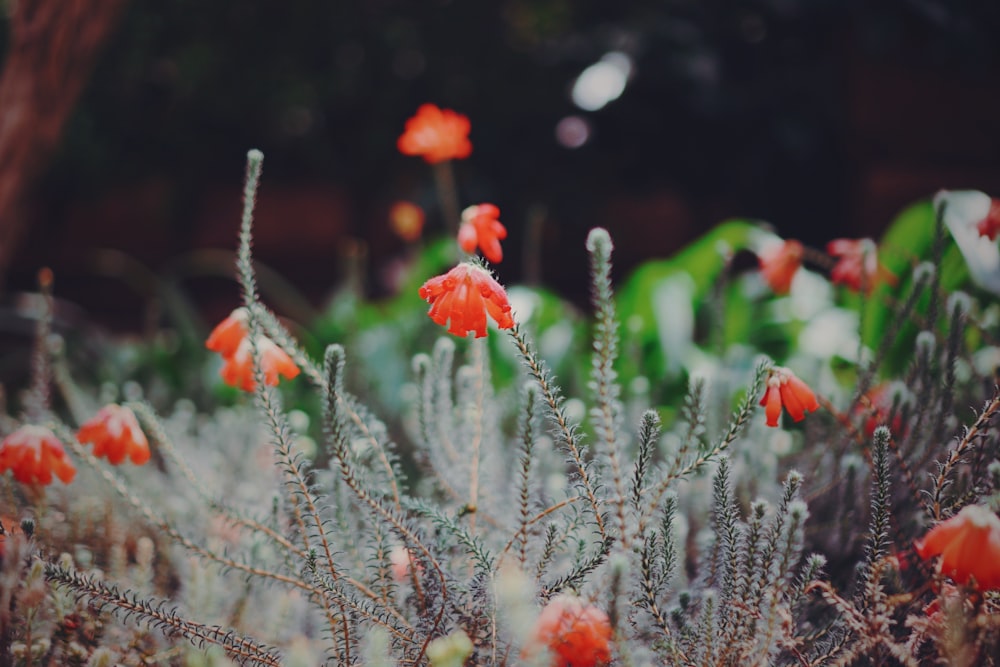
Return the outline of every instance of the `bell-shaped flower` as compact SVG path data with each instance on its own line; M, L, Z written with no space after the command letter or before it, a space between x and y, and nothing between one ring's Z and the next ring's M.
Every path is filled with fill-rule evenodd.
M500 241L506 238L507 231L505 227L499 220L499 208L492 204L484 203L468 207L462 212L462 221L458 233L458 241L461 248L468 253L474 253L478 245L485 258L494 264L502 261L503 255Z
M871 239L852 239L840 238L827 243L827 253L839 259L830 272L832 282L845 285L852 290L869 292L881 282L895 283L896 277L879 263L876 243Z
M93 443L93 455L98 458L105 457L111 465L119 465L128 457L134 465L142 465L150 459L151 454L148 442L133 411L129 407L111 404L100 409L93 418L82 425L77 434L77 439L82 443Z
M432 104L424 104L419 107L415 115L406 121L404 133L397 140L397 148L405 155L422 156L427 163L437 163L453 159L467 158L471 153L472 145L468 138L471 127L468 117L451 110L440 108Z
M776 294L783 295L789 292L793 278L802 264L804 252L804 246L799 241L788 240L783 243L765 249L758 252L760 271L765 281Z
M918 555L925 560L940 555L938 570L960 585L973 586L980 590L1000 589L1000 519L988 508L976 505L965 506L957 515L938 524L922 538L915 541L914 546Z
M269 338L263 335L258 335L256 342L265 384L269 386L276 386L279 382L279 375L291 380L299 374L300 370L290 356ZM250 336L246 336L240 343L234 354L226 358L220 374L225 383L249 392L255 390L253 346Z
M63 445L50 429L36 425L25 425L6 436L0 444L0 473L11 470L15 479L24 484L47 485L51 483L54 475L67 484L71 482L77 471L67 456Z
M431 305L427 315L436 323L443 326L451 322L447 332L463 337L470 331L478 338L486 335L487 313L502 330L515 326L506 291L486 269L472 262L463 262L443 275L428 279L419 290L419 296Z
M554 667L595 667L608 664L611 658L612 629L607 614L596 606L589 604L574 595L561 594L552 598L542 611L535 624L531 638L525 648L525 654L529 656L541 646L547 646L552 657L550 665Z
M819 403L813 391L800 379L795 376L788 368L775 366L770 371L766 384L766 388L760 404L765 407L766 425L777 428L780 414L783 406L792 419L797 422L804 419L805 413L814 411L819 408Z
M236 309L213 329L205 344L206 348L219 354L224 357L232 357L248 334L247 325L247 311L244 306Z

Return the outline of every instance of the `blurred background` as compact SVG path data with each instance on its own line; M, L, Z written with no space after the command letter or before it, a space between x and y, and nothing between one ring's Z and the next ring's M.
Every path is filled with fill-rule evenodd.
M568 0L425 0L174 2L144 3L121 0L7 0L0 32L5 57L0 82L0 279L4 298L33 287L39 266L54 268L57 295L103 326L122 331L140 329L156 280L168 275L211 320L235 306L237 292L231 278L246 149L257 147L266 154L257 218L256 255L318 307L351 266L361 268L364 293L377 297L393 291L393 269L410 250L390 229L387 212L395 201L410 200L427 210L426 236L444 232L429 165L395 150L405 122L424 101L456 110L471 118L473 155L454 164L462 205L493 201L511 233L500 275L504 282L539 282L574 300L585 301L584 237L595 224L610 228L620 278L643 260L668 255L715 224L733 216L765 220L781 233L821 247L831 237L877 235L902 207L941 188L976 188L1000 194L1000 9L997 0L664 0L585 3Z

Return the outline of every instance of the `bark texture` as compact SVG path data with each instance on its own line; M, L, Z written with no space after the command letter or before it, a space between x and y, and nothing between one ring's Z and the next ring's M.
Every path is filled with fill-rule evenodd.
M126 0L11 0L9 4L9 48L0 77L0 290L25 228L25 205L29 192L56 149L63 129L93 68L100 49L116 25Z

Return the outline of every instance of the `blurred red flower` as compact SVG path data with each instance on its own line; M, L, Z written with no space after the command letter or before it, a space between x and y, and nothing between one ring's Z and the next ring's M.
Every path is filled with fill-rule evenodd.
M957 515L938 524L922 538L915 541L914 546L919 556L925 560L940 555L938 570L960 585L972 585L981 590L1000 589L1000 519L988 508L976 505L965 506Z
M766 424L772 427L778 427L778 418L783 406L795 422L803 420L806 413L819 409L819 403L813 391L801 380L785 367L775 366L770 371L765 392L759 405L765 406Z
M833 283L843 284L856 291L864 290L869 293L879 282L884 281L894 285L896 277L878 262L877 245L871 238L857 239L840 238L829 242L827 246L827 253L839 259L831 271L831 279Z
M129 407L111 404L100 409L94 417L82 425L77 434L77 439L82 443L93 443L93 456L98 457L105 456L110 464L117 465L123 462L127 456L135 465L141 465L147 462L151 455L148 442L133 411Z
M986 216L977 225L977 230L981 236L985 236L992 240L996 240L997 236L1000 231L1000 200L996 199L991 199L989 211Z
M551 599L539 616L535 625L532 639L526 649L530 653L533 646L547 645L552 654L551 667L594 667L608 664L611 657L611 647L612 629L607 614L596 606L587 604L575 595L561 594Z
M15 479L22 483L47 485L51 483L54 475L67 485L75 477L76 469L66 455L63 445L51 430L45 427L34 425L25 425L6 436L0 444L0 473L11 470Z
M256 342L265 384L269 386L278 386L280 375L288 379L294 379L301 371L288 354L266 336L259 335ZM240 343L234 354L226 358L220 374L225 383L249 392L255 390L253 348L250 337L246 336Z
M405 201L398 201L392 205L389 211L389 217L390 225L395 234L407 242L414 242L420 238L425 221L425 213L421 207L411 202Z
M503 256L500 241L506 238L507 232L505 227L499 220L499 208L492 204L484 203L466 208L462 214L462 223L458 232L458 241L461 248L468 253L474 253L478 244L485 258L494 263L501 263Z
M448 332L463 337L472 330L477 338L486 335L486 318L487 314L495 320L500 329L513 328L514 322L510 312L511 308L505 290L486 269L471 262L463 262L443 275L428 279L419 290L419 296L431 305L427 315L436 323L443 326L450 321Z
M436 163L454 159L466 158L471 154L472 145L467 137L472 125L467 117L454 111L440 108L432 104L424 104L419 107L415 115L406 121L404 133L397 140L397 147L403 154L423 157L427 163Z
M760 269L764 279L775 293L781 295L788 293L795 274L801 266L805 247L800 242L793 240L787 240L782 244L758 253Z

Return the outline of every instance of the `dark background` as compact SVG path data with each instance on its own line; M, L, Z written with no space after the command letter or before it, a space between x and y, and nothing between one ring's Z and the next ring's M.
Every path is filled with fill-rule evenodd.
M455 165L462 203L496 202L511 233L500 274L504 282L539 281L576 300L585 299L583 239L590 226L607 226L615 239L619 278L644 259L666 256L728 216L756 218L819 248L832 237L878 235L902 207L943 187L1000 190L1000 4L994 0L905 0L854 3L841 0L467 1L378 0L351 2L251 0L235 3L179 0L128 4L29 199L27 231L7 276L8 290L30 289L39 265L54 267L57 293L114 328L135 328L150 290L148 276L179 275L192 298L213 317L230 309L235 297L228 256L197 249L235 247L245 152L254 146L266 153L255 252L318 305L343 274L345 258L367 256L368 293L378 296L391 289L383 268L406 249L387 226L387 209L397 199L412 199L428 209L428 233L443 231L428 165L396 152L395 140L419 104L430 101L470 116L474 154ZM624 95L594 113L575 108L568 93L577 74L610 51L625 52L634 64ZM569 150L555 141L555 125L569 114L585 118L593 131L585 146ZM540 268L524 261L528 220L541 224Z

